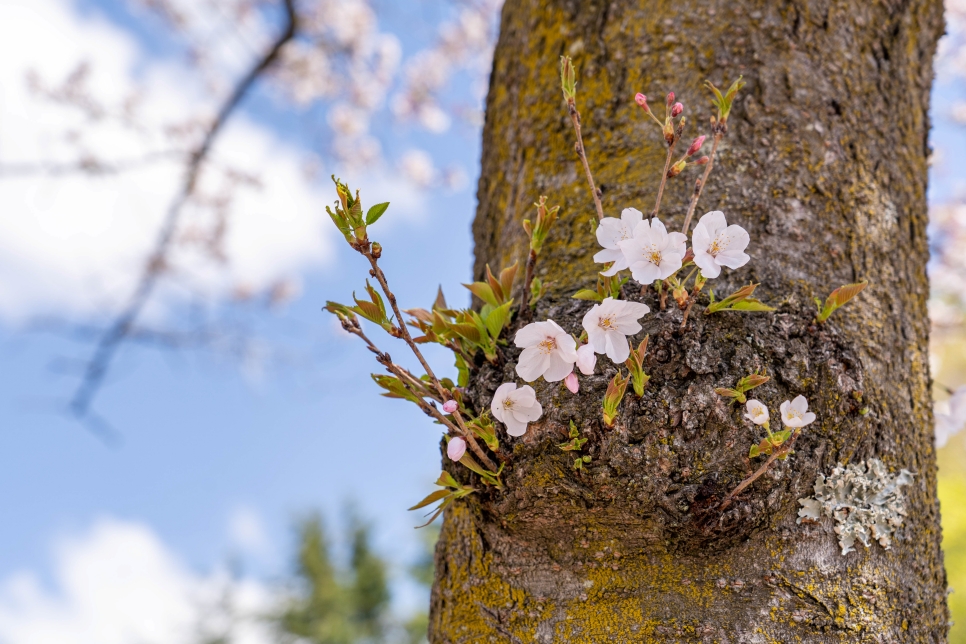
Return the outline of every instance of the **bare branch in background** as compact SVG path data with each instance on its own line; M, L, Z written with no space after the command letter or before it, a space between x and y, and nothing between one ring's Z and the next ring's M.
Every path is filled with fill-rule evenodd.
M194 192L201 168L225 123L260 76L277 60L282 49L296 35L297 21L293 0L284 0L285 24L282 32L267 51L242 79L222 106L201 142L191 156L180 191L169 207L151 254L146 263L136 289L124 307L100 338L88 363L83 378L69 404L70 413L79 418L88 416L93 398L101 387L106 373L118 350L127 338L135 322L154 290L160 277L165 271L167 255L183 208Z

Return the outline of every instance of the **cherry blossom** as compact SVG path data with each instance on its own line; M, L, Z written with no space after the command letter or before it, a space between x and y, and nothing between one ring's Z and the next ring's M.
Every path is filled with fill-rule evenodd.
M634 279L643 284L648 284L656 280L665 279L681 268L686 249L686 236L678 232L668 233L663 223L655 217L652 221L644 220L635 227L633 238L621 241L619 245L625 256Z
M935 415L935 440L937 448L945 445L951 436L961 431L966 423L966 386L962 386L953 392L948 402L944 403L938 403Z
M597 358L592 346L589 344L582 344L577 350L577 354L576 367L585 375L593 375Z
M619 300L608 297L601 304L596 304L584 315L582 323L588 337L588 346L592 346L594 353L604 353L614 362L618 364L623 363L629 356L630 348L627 336L640 332L643 328L637 320L649 312L649 307L642 303Z
M799 395L791 401L786 401L781 404L780 408L781 418L784 425L791 428L800 428L812 423L816 419L816 415L808 411L808 402L804 396Z
M542 414L542 405L537 401L534 389L527 384L519 388L513 383L504 383L495 391L491 406L491 410L495 418L504 423L510 436L521 436L527 431L528 423L538 420Z
M624 253L619 246L620 242L633 238L635 227L643 221L643 214L635 208L625 208L621 214L621 218L607 217L601 220L596 230L596 236L599 243L604 249L595 254L593 259L597 263L614 263L611 267L601 274L608 276L614 275L620 270L628 269L628 263Z
M448 414L453 414L458 408L458 403L454 400L447 400L442 406L443 410Z
M692 246L695 264L700 268L703 276L707 278L719 277L722 265L734 270L746 264L751 258L744 252L749 243L749 236L746 230L737 225L728 225L724 213L720 211L712 211L702 216L692 233Z
M753 399L749 399L746 403L746 410L745 417L756 425L763 425L768 423L770 416L767 406L760 401Z
M576 341L557 324L551 320L529 324L516 333L514 340L517 347L524 349L519 358L516 371L523 380L531 382L542 376L549 382L556 382L564 379L572 370L577 359Z
M460 437L451 438L447 446L447 456L454 461L459 461L466 452L466 443L464 439Z

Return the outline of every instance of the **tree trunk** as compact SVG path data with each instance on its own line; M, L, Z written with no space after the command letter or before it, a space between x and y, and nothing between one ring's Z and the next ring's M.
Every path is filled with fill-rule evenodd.
M926 204L928 112L933 53L943 28L941 0L613 0L512 0L504 6L488 101L476 222L476 275L525 258L527 240L520 225L541 193L563 208L536 270L552 287L535 312L576 333L590 303L569 298L578 289L595 287L594 206L574 149L574 136L560 90L558 56L573 55L586 149L609 217L628 207L651 212L665 153L660 133L633 102L635 91L650 94L659 116L665 91L675 90L689 120L681 148L708 129L709 93L700 86L707 77L720 86L743 74L748 83L734 110L697 215L718 208L751 233L750 264L711 283L719 297L753 280L775 312L701 314L699 305L684 332L677 306L660 312L655 292L630 281L624 294L652 306L642 322L651 339L646 370L652 377L641 400L628 391L614 429L602 426L599 401L616 368L604 357L575 397L559 384L533 383L546 412L519 440L501 433L506 491L483 490L447 511L437 551L430 628L431 642L944 642L947 625L928 364ZM841 556L830 518L813 525L797 525L798 498L810 496L818 473L871 458L916 474L905 490L908 515L889 551L877 544ZM802 432L793 452L724 509L721 500L761 462L747 460L748 449L764 435L714 391L762 367L773 379L754 393L776 413L779 402L803 393L819 418ZM516 349L510 346L500 366L484 364L475 373L467 397L482 411L501 382L515 381ZM680 229L696 174L689 170L668 183L661 215L670 230ZM823 325L815 325L815 298L862 278L871 286ZM593 458L582 473L572 469L573 454L559 450L571 419L589 439L584 451ZM447 465L455 475L473 481L465 469Z

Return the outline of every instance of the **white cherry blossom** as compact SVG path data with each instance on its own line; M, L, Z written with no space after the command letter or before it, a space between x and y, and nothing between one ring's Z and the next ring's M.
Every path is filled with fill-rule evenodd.
M811 423L816 419L816 415L812 412L808 412L808 402L804 396L799 395L791 401L786 401L781 404L780 408L781 418L784 425L790 428L801 428Z
M582 344L577 350L577 354L576 367L585 375L592 375L594 372L597 358L592 346L589 344Z
M466 443L464 439L460 437L451 438L447 446L447 456L453 461L459 461L466 452Z
M694 262L701 270L702 275L707 278L719 277L722 265L735 270L746 264L751 258L743 251L747 248L750 239L746 230L738 225L728 225L724 213L720 211L712 211L701 217L692 234L692 247L694 254Z
M594 255L594 262L599 263L608 263L613 262L613 266L601 274L608 276L614 275L620 270L628 269L627 258L619 246L620 242L632 238L636 227L643 219L643 214L635 208L627 208L622 211L620 219L612 217L606 217L601 220L596 230L596 236L599 243L604 249Z
M966 423L966 386L962 386L953 392L949 401L942 403L937 403L935 414L935 440L937 448L944 446L951 436L961 431Z
M528 324L517 332L514 339L516 346L524 349L520 355L516 369L519 376L528 383L534 381L542 375L547 382L556 382L564 379L572 370L577 359L576 340L552 320Z
M491 410L495 418L506 425L508 435L521 436L527 431L528 423L538 420L542 414L542 405L537 401L534 389L526 384L519 388L513 383L504 383L495 391L491 406Z
M683 233L675 232L668 233L663 223L655 217L652 221L644 220L635 227L633 238L621 241L619 245L625 256L634 279L643 284L648 284L659 279L665 279L681 268L686 249L687 238Z
M765 425L769 420L770 416L767 406L760 401L753 399L749 399L746 403L746 410L745 417L756 425Z
M630 348L627 336L640 332L643 328L637 320L649 312L649 307L642 303L619 300L608 297L601 304L596 304L584 315L582 323L588 338L588 346L592 347L594 352L606 354L615 364L621 364L629 358Z

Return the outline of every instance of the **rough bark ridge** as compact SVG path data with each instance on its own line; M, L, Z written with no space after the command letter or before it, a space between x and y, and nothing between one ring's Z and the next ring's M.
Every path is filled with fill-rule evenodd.
M432 642L943 642L947 628L927 358L926 201L928 106L934 48L942 29L941 0L834 1L708 0L583 2L559 0L516 0L505 5L488 101L475 236L477 275L524 258L526 241L520 223L540 193L563 207L537 272L554 285L536 313L575 331L588 304L568 297L595 282L592 202L573 151L573 136L560 94L557 61L562 53L574 56L586 147L609 216L629 206L650 212L664 155L660 136L631 100L637 90L657 97L673 88L690 116L684 140L704 132L711 109L701 81L728 82L741 72L749 83L739 101L697 214L719 208L751 232L751 264L712 283L723 294L753 279L776 313L698 315L682 334L677 309L649 315L648 389L639 401L629 391L614 430L601 426L599 400L615 368L605 359L575 397L556 384L534 383L547 413L522 439L503 438L507 491L480 493L447 513L438 549L430 634ZM798 497L809 496L817 473L872 457L917 474L906 491L909 514L891 551L874 545L842 557L828 521L816 526L797 526ZM773 380L754 393L775 411L781 401L803 393L819 416L796 443L796 451L722 513L721 498L748 474L747 449L762 436L713 391L758 368L766 368ZM813 298L864 277L872 286L822 327L815 327ZM483 365L475 375L469 399L482 410L501 381L515 381L515 348L499 366ZM688 172L670 183L661 212L670 229L680 228L695 175ZM557 449L571 419L583 430L593 461L582 474L571 469L573 457ZM631 282L625 292L657 309L656 297Z

